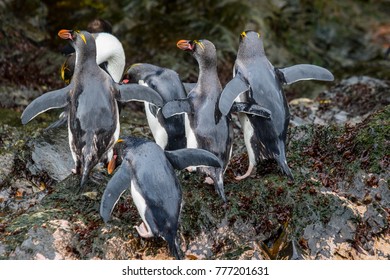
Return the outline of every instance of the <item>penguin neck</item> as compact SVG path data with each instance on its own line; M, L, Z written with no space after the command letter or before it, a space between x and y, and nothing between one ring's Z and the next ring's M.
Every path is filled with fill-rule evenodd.
M84 69L88 69L88 71L93 68L97 68L98 66L96 62L96 50L89 50L89 52L83 50L81 51L76 51L75 71L75 75L77 72L77 74L82 73Z
M215 78L219 80L217 72L217 66L216 62L210 61L200 61L198 62L199 66L199 79L206 78L208 79L210 77Z

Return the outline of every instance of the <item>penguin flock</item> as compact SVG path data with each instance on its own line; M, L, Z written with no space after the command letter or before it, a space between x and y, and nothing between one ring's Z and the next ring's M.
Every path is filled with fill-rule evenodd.
M21 116L22 123L26 124L41 113L54 108L65 108L59 120L48 128L67 124L70 150L75 164L73 172L80 177L80 193L84 187L93 168L100 163L105 165L109 174L114 173L106 186L101 199L100 214L104 222L108 223L115 206L122 194L129 189L143 223L135 227L141 237L159 236L167 241L169 250L174 258L179 259L183 257L177 241L177 233L182 202L182 190L174 169L196 171L206 176L205 182L213 185L217 193L226 204L223 177L232 155L233 132L231 113L238 114L249 158L248 171L235 179L242 180L250 176L259 161L268 158L275 159L281 170L289 179L294 180L287 163L285 145L290 115L287 101L282 87L301 80L333 81L334 77L327 69L315 65L303 64L277 69L270 63L265 54L262 36L254 31L241 32L232 80L223 88L218 77L216 47L208 40L179 40L176 45L180 50L190 53L198 64L199 74L197 83L183 83L176 71L147 63L136 63L124 72L125 56L121 43L115 36L100 30L96 32L65 30L59 30L58 36L70 43L71 53L62 67L62 78L67 84L64 88L45 93L33 101L26 107ZM155 141L129 136L120 136L119 114L123 104L132 101L144 102L147 121Z

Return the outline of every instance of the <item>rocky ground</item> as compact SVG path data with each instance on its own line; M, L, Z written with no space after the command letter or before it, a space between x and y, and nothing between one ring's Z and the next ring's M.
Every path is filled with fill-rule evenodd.
M246 171L247 158L241 133L237 124L233 158L225 176L225 187L228 203L226 208L211 186L205 185L201 176L183 171L178 172L184 194L179 233L181 247L186 259L390 259L389 227L390 195L389 183L390 99L390 83L368 77L352 77L338 83L315 99L295 99L290 102L292 116L287 147L289 164L296 179L292 183L280 174L275 163L271 161L261 163L252 177L239 183L233 177ZM45 131L45 127L57 118L59 112L44 114L24 127L19 124L20 111L1 109L2 121L0 127L0 258L7 259L164 259L169 258L165 241L156 237L149 240L140 238L133 227L141 221L130 195L127 191L114 210L112 223L104 225L98 213L100 198L109 177L104 169L96 168L84 194L78 194L79 177L71 175L72 162L67 141L67 128ZM131 134L151 138L142 110L126 107L121 118L123 135Z

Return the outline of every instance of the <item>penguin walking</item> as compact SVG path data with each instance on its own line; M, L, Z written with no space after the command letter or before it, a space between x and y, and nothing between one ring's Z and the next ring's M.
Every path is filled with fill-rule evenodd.
M173 151L164 151L155 143L149 140L132 137L127 137L118 141L114 148L114 155L108 166L108 171L111 175L117 164L120 166L108 183L103 194L100 207L100 214L106 224L110 219L113 209L124 191L130 188L133 201L137 208L142 220L140 226L134 226L141 237L148 238L155 236L160 236L166 240L168 244L170 252L176 259L180 259L179 250L176 240L182 197L181 186L173 168L182 169L190 165L207 165L221 167L220 160L213 154L207 151L198 149L181 149Z
M138 63L132 65L126 72L125 76L128 76L129 80L151 88L160 94L164 102L164 104L175 99L184 99L187 95L184 86L181 81L178 74L173 70L146 63ZM164 117L158 107L145 101L145 110L149 126L156 142L160 147L166 150L174 150L184 148L186 147L186 141L184 117L183 115L178 115L167 118Z
M161 97L151 89L137 85L121 85L114 82L110 75L101 69L96 62L96 45L93 36L85 31L60 30L58 34L60 38L69 40L76 51L76 60L75 71L70 84L64 88L46 93L36 99L28 105L22 114L21 119L23 124L27 123L37 115L51 109L67 107L68 113L68 131L70 148L75 165L74 173L81 175L80 191L82 190L92 168L100 161L109 161L112 156L112 147L118 138L120 129L118 107L117 102L140 101L148 101L159 106L163 105Z
M228 115L234 104L247 104L241 107L239 117L243 130L245 143L249 158L249 166L247 172L243 175L235 178L241 180L249 176L259 159L274 158L282 170L292 180L293 176L288 166L285 153L285 145L290 117L288 103L282 88L283 84L290 84L302 80L314 80L331 81L335 78L327 69L314 65L302 64L284 68L276 68L270 63L265 54L262 38L259 33L252 31L241 32L239 47L234 67L234 78L227 84L222 93L219 103L219 108L223 115ZM260 106L269 112L268 117L264 109L261 116L255 106Z
M223 116L218 108L218 103L222 89L217 72L217 60L216 49L213 43L207 40L180 40L176 45L182 50L190 52L197 61L199 66L199 75L197 83L189 93L186 99L181 99L169 102L163 107L162 111L163 115L167 118L177 114L185 113L187 148L198 148L208 150L217 156L224 163L222 168L209 167L197 169L210 177L206 178L206 183L213 183L217 192L226 203L226 198L224 193L223 176L231 155L233 131L229 114Z

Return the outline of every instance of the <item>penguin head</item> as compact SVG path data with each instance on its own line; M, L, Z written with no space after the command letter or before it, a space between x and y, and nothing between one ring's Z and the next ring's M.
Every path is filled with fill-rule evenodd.
M138 147L146 142L150 142L150 140L129 136L118 139L114 146L113 151L113 155L107 167L108 174L112 174L113 171L120 165L121 165L124 159L128 153L132 154Z
M58 36L62 39L66 40L70 40L71 45L75 48L76 52L76 56L78 51L79 54L88 53L89 53L88 57L92 57L94 60L96 56L96 45L94 37L90 33L86 31L70 30L63 29L58 32Z
M246 30L248 31L244 31L240 34L239 45L239 49L238 53L242 56L246 56L250 57L259 54L264 54L264 49L263 42L261 34L255 31L251 30Z
M216 49L213 43L205 39L201 39L203 40L181 40L177 42L177 47L182 50L190 52L199 63L204 62L207 64L216 64L216 60L217 56L216 53Z
M127 144L126 139L118 139L113 149L113 155L109 163L108 162L107 170L108 174L112 174L116 168L118 166L121 164L125 155L125 150L127 146L128 142Z

